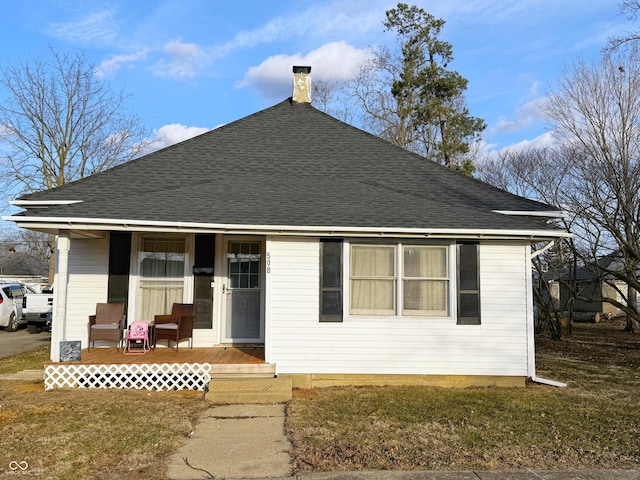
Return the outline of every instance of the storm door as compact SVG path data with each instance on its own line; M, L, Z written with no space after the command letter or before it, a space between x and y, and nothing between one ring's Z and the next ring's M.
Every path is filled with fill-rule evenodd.
M262 296L263 288L261 242L250 240L228 240L226 258L227 275L226 282L223 288L223 302L225 310L225 322L223 334L224 341L235 343L263 342L262 313Z

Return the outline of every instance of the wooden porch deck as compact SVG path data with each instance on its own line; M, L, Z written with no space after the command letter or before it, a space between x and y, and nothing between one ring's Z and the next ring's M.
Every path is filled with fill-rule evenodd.
M60 362L54 364L140 364L167 363L178 364L182 363L235 364L265 364L265 354L263 346L248 346L244 347L222 346L207 348L195 348L181 347L178 352L170 348L159 347L144 354L126 355L112 347L100 347L82 350L80 362Z

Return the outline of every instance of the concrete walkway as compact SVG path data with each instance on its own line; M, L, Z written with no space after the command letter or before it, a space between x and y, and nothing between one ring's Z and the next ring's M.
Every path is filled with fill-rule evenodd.
M11 380L34 381L42 381L44 378L44 370L40 369L33 369L29 370L24 370L16 373L10 374L0 374L0 380Z
M284 431L285 408L284 404L269 404L267 405L235 405L213 406L204 413L193 434L182 448L171 457L167 477L172 480L215 479L228 478L283 478L291 475L291 445Z
M477 471L443 472L426 471L408 472L394 472L388 471L310 474L304 474L285 480L636 480L640 479L640 470L608 470L586 471L539 471L525 470L516 472L499 472Z

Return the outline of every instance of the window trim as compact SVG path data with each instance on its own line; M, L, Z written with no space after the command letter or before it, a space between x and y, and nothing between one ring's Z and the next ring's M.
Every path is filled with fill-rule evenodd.
M456 282L457 266L456 258L455 240L447 241L440 241L413 239L388 239L384 240L368 239L345 239L344 243L343 276L343 313L346 317L356 319L390 319L390 318L442 320L450 321L454 319L454 314L457 310ZM394 312L389 314L361 313L354 313L351 307L351 263L352 249L353 245L386 246L394 247L395 255L395 301ZM439 312L431 314L403 314L404 296L404 289L402 284L404 272L402 264L403 260L404 246L431 246L445 248L447 265L446 270L448 276L446 289L447 299L447 313Z
M355 316L373 316L377 317L394 316L398 316L398 302L399 298L398 291L398 284L399 270L398 263L397 244L379 243L381 244L361 243L357 242L350 245L349 266L349 285L352 286L353 280L378 280L388 282L393 282L392 288L393 296L393 306L392 311L388 310L382 311L378 309L360 309L356 311L352 306L351 295L349 298L349 314ZM382 247L392 249L393 269L393 276L362 276L354 277L352 273L351 262L353 259L353 247Z
M434 244L430 245L417 244L418 243L403 243L399 244L399 255L402 260L402 275L400 281L402 284L402 292L403 296L400 310L400 316L405 317L450 317L451 307L451 294L450 290L451 280L451 258L450 245L438 245ZM446 297L445 301L446 305L444 311L427 311L423 312L417 311L409 311L405 308L404 299L404 294L405 290L404 285L405 281L420 281L445 282ZM444 250L445 256L445 277L407 277L405 274L404 255L406 247L423 247Z

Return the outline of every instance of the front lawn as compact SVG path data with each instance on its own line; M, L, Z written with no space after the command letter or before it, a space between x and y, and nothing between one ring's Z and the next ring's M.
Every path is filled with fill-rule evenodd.
M458 390L426 387L374 387L340 388L297 392L288 409L288 432L294 443L296 472L351 470L412 470L423 469L446 470L506 470L521 469L640 468L640 369L640 336L621 332L623 324L618 320L575 325L573 336L558 343L541 336L537 340L538 376L568 383L565 389L530 383L526 388L471 388Z
M444 470L488 469L502 470L519 469L640 468L640 397L640 335L623 334L621 321L604 321L599 324L577 324L572 337L560 343L538 337L538 376L569 383L565 390L531 383L525 388L485 388L453 389L408 387L337 388L296 391L288 407L287 429L294 444L295 472L380 469L403 470L429 469ZM27 478L40 479L164 478L167 459L196 427L198 417L209 405L199 392L159 392L108 390L52 390L45 393L42 382L0 381L0 477L22 474L9 468L28 465ZM49 355L46 349L0 361L0 374L40 367Z
M79 390L59 389L44 391L43 382L0 380L0 478L58 479L62 480L120 478L164 479L167 457L177 449L195 428L198 414L209 405L202 400L202 392L155 392L132 390ZM26 369L42 368L42 364L49 358L48 347L18 356L0 360L0 373L12 373Z

